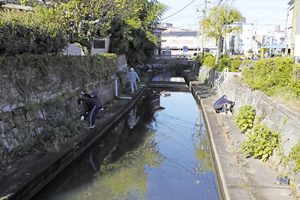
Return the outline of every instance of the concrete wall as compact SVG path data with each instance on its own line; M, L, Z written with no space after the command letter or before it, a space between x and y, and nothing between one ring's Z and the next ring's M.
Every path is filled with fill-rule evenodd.
M233 73L229 72L229 76L228 80L223 83L216 91L219 96L226 94L229 100L232 100L236 102L235 106L233 111L235 116L237 115L240 107L246 105L252 105L256 111L256 118L262 114L264 118L261 123L265 124L272 130L280 133L281 140L281 144L284 155L288 156L289 153L292 147L298 143L300 139L300 113L297 112L280 103L277 102L260 91L256 90L251 90L248 85L240 82L241 74L239 73ZM300 173L294 173L293 168L295 167L292 161L289 166L285 167L282 162L282 157L278 153L280 152L275 152L273 156L270 157L269 161L277 168L279 172L283 172L287 174L290 179L295 183L298 195L300 192ZM215 71L208 67L202 66L199 71L199 77L205 80L205 79L210 80L213 86L216 81L219 73Z

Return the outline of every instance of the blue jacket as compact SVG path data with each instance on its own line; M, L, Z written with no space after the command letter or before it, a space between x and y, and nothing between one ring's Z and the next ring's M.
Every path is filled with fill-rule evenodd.
M129 80L133 82L134 81L136 81L136 79L140 80L136 72L134 71L130 71L128 75Z
M233 102L229 100L225 99L227 98L222 97L221 98L217 100L214 104L215 105L213 106L218 105L225 103L232 104Z

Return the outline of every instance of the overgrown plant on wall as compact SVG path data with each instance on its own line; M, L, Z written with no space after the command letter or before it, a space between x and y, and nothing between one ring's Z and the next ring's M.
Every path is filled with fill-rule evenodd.
M103 54L99 55L96 55L84 57L78 56L67 56L61 55L53 57L46 55L21 55L17 57L0 57L0 70L2 75L6 75L10 77L9 80L11 84L15 86L16 89L24 100L28 100L29 96L40 93L47 90L47 88L57 85L71 84L73 88L80 87L84 89L85 85L95 81L101 81L105 82L115 75L118 68L118 59L115 54ZM3 85L5 85L3 81Z
M295 162L295 166L293 170L296 174L297 170L298 172L300 168L300 158L299 154L300 150L300 141L295 145L294 145L289 153L288 157L287 155L287 160L290 164L291 161L294 161Z
M280 141L280 136L278 132L275 132L269 129L266 125L258 123L256 123L254 127L253 132L249 135L248 140L244 141L242 144L241 151L244 151L244 155L245 157L249 155L255 158L262 159L260 160L265 161L272 155L273 155L274 150L279 147Z
M251 131L252 127L253 128L255 117L256 112L255 111L253 107L254 106L246 105L248 106L243 106L239 108L239 112L237 116L235 118L235 123L241 132L246 132Z
M1 116L0 121L2 137L0 143L1 150L0 153L0 164L4 165L34 149L36 145L42 145L60 140L66 137L71 137L79 133L78 128L82 125L76 119L80 108L77 104L77 99L81 93L75 91L86 91L90 85L96 86L110 82L112 76L115 76L118 69L118 59L116 55L112 54L105 54L89 56L70 56L26 55L24 54L16 57L0 57L0 70L1 74L0 78L1 86ZM2 108L10 108L10 111L3 111ZM10 149L12 146L17 148Z

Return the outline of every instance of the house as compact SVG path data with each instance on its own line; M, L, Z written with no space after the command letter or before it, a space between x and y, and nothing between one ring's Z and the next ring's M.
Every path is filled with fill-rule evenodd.
M162 43L161 44L162 54L167 55L181 55L192 56L195 54L199 53L202 46L202 45L206 48L204 48L206 53L210 53L208 46L216 46L216 43L214 39L206 38L209 40L203 40L205 41L203 45L202 43L202 38L201 34L198 38L198 30L196 29L186 29L176 28L169 25L169 26L164 27L167 29L162 31L161 39Z
M293 23L294 7L294 0L290 0L288 3L289 6L287 15L286 30L286 54L290 54L291 53L292 39Z
M295 26L295 33L294 31L295 37L294 37L295 39L294 53L295 61L296 63L300 62L300 33L300 19L299 21L300 15L300 3L298 0L296 11L296 19L298 19L294 22Z
M94 38L91 54L93 55L95 54L108 53L109 48L109 44L110 40L109 38L102 39ZM69 44L66 50L63 54L68 55L82 55L82 51L79 46L78 46L74 44Z

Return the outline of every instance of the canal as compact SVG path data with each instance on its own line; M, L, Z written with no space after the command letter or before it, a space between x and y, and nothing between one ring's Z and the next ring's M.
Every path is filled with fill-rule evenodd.
M37 200L76 200L101 199L105 200L112 199L148 199L161 200L176 199L181 200L185 199L214 200L222 199L220 196L214 167L211 155L208 138L200 110L191 93L185 92L172 92L165 97L159 96L160 107L154 110L146 98L140 101L136 107L115 127L105 134L73 162L32 199Z

